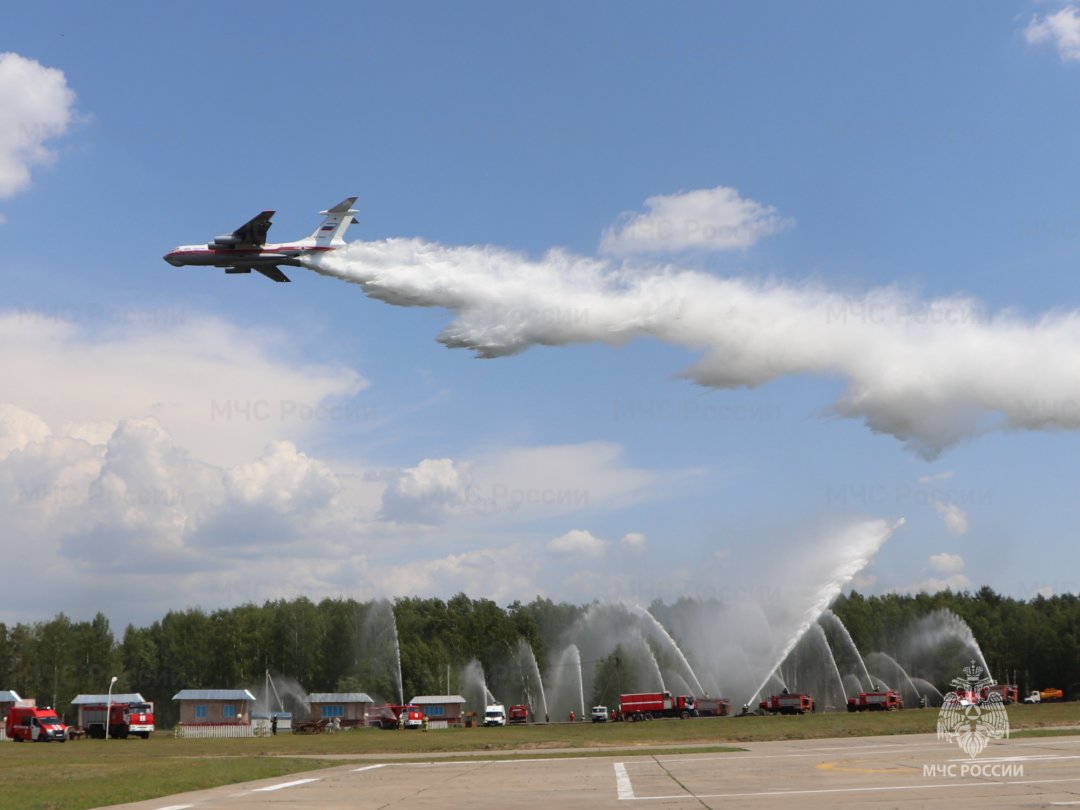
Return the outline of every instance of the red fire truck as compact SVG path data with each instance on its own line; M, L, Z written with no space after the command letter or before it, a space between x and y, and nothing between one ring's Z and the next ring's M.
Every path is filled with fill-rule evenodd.
M730 715L730 701L726 699L705 697L696 699L695 704L698 716L707 716L726 717Z
M121 703L86 705L82 707L82 724L88 736L100 739L106 738L106 714L108 711L108 737L125 740L128 736L136 736L147 739L154 730L154 708L151 702Z
M999 695L1002 703L1007 704L1014 704L1018 702L1019 698L1019 690L1017 685L1007 684L994 684L981 688L979 694L980 703L985 703L990 701L990 695L995 694Z
M623 719L632 721L663 717L679 717L684 719L697 715L694 696L685 695L673 696L668 692L663 692L624 694L620 696L620 714Z
M862 692L848 700L847 709L850 712L873 711L889 711L903 709L903 704L901 695L895 691L887 689L883 691Z
M424 713L421 707L413 704L388 704L386 708L388 710L383 716L383 720L380 724L382 728L395 728L412 729L423 728ZM388 715L394 719L388 724Z
M53 741L64 742L67 738L67 728L52 708L41 708L30 706L15 706L8 709L6 724L8 736L14 741L37 741L44 742Z
M771 696L759 704L759 708L763 711L770 714L803 714L816 711L816 703L810 695L798 693L783 693Z
M528 722L528 706L524 704L518 704L509 706L508 715L508 722L511 724L523 724Z

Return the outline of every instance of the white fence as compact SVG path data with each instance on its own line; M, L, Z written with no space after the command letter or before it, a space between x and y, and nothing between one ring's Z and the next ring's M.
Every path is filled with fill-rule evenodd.
M249 738L263 735L257 734L254 726L247 724L177 724L174 730L174 736L178 738L200 739L211 738Z
M447 720L435 720L428 718L427 727L430 730L444 730L449 728L449 724Z

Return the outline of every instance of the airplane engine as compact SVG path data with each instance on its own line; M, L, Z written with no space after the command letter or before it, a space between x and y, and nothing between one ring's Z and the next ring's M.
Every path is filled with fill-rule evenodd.
M235 235L231 234L216 236L212 243L207 244L209 248L228 248L236 246L240 241Z

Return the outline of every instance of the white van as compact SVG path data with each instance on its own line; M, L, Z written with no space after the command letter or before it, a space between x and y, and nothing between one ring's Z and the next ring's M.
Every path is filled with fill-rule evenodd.
M500 704L494 704L486 707L483 726L505 726L507 722L506 714L504 706Z

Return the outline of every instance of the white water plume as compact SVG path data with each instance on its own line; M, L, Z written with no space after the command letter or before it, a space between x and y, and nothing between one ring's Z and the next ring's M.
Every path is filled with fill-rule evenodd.
M844 552L834 568L821 586L811 592L809 602L805 604L800 621L765 673L764 679L755 691L750 702L756 701L772 673L776 671L802 637L834 600L846 584L864 567L893 532L903 524L902 520L889 525L884 521L869 521L851 525L832 538L833 549ZM810 571L797 567L799 579L805 581ZM799 609L799 601L790 606ZM833 555L824 555L826 560ZM810 578L810 582L821 581Z
M847 628L831 609L826 609L819 618L819 623L825 631L835 659L839 670L842 662L845 676L853 671L856 679L862 678L863 689L872 689L872 681L864 661ZM859 688L856 692L864 690Z
M437 338L448 347L466 347L487 358L514 355L532 346L598 342L616 346L645 335L703 354L684 374L704 386L719 388L754 387L788 375L819 375L842 379L847 387L831 408L838 414L864 421L873 431L891 434L925 457L932 457L948 446L989 431L1021 428L1035 430L1080 429L1080 311L1062 310L1027 319L1009 311L990 313L977 301L963 297L922 300L894 288L874 289L860 295L832 291L820 285L721 277L672 265L587 257L555 248L537 259L493 246L448 246L412 238L355 243L307 262L314 271L360 285L368 296L399 306L447 307L455 317Z

